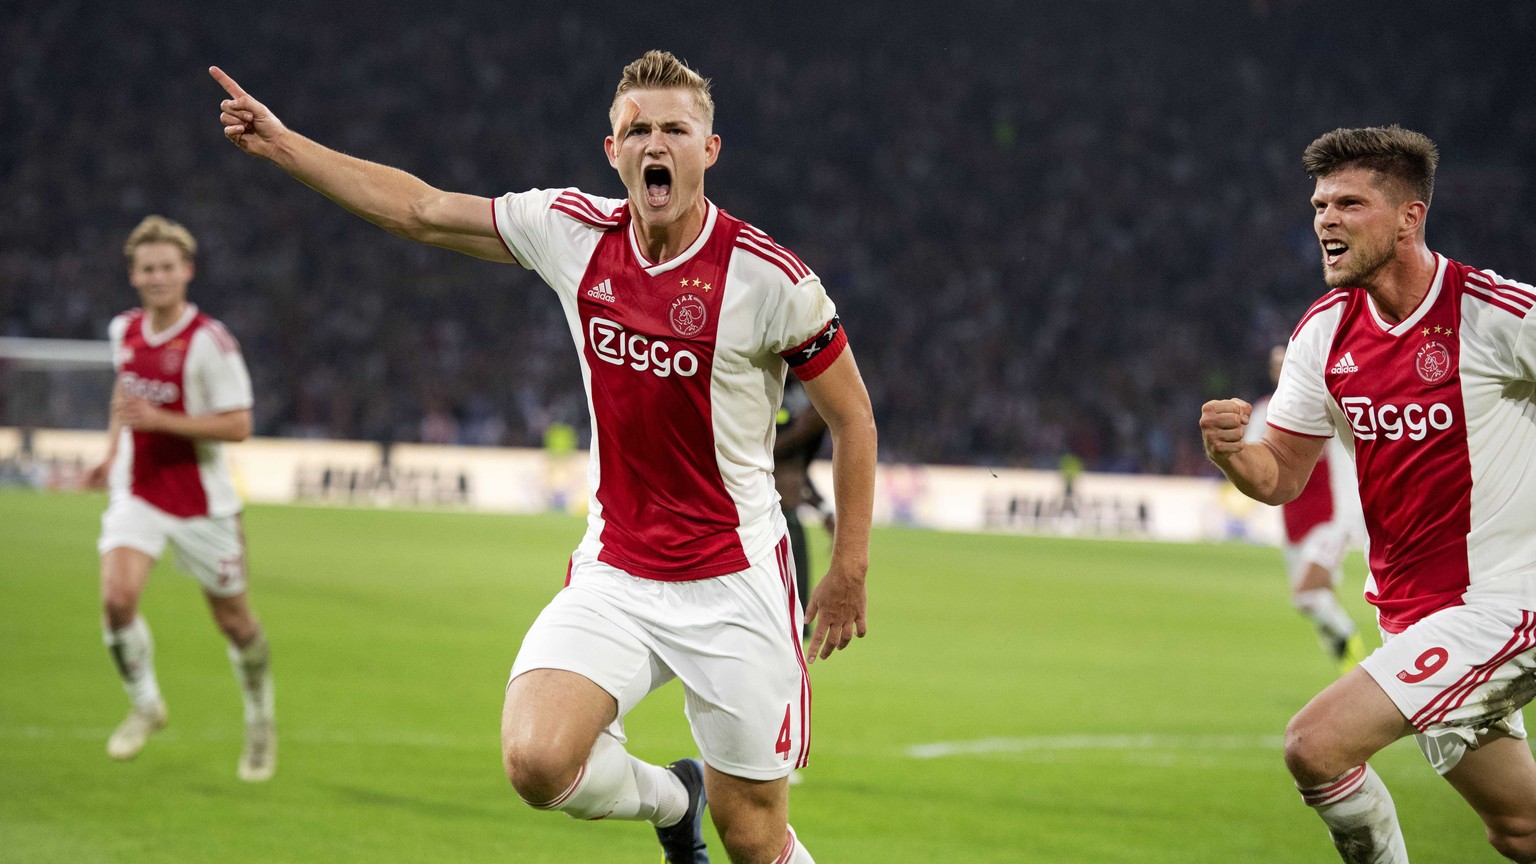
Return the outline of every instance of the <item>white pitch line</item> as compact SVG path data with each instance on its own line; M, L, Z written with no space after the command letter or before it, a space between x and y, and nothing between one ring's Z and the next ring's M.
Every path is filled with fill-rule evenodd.
M1279 736L1199 735L1150 735L1081 735L1010 738L999 737L961 741L936 742L913 745L906 749L906 756L917 759L934 759L954 756L1073 751L1187 751L1232 750L1277 750L1283 746L1283 738Z
M439 749L497 750L500 744L495 734L475 737L424 732L389 732L370 734L316 730L285 730L279 725L279 737L286 742L306 744L415 747ZM112 730L108 727L67 727L21 726L17 727L0 727L0 740L19 741L79 740L107 739ZM236 719L228 729L178 730L173 726L155 736L162 740L192 740L206 742L240 741L244 732Z

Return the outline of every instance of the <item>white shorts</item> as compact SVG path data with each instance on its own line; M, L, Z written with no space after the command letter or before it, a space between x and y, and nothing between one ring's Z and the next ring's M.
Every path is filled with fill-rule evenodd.
M1383 633L1384 644L1361 664L1418 731L1416 738L1423 753L1440 774L1453 769L1465 751L1495 737L1526 738L1521 708L1536 697L1536 612L1507 607L1464 605L1442 609L1395 635Z
M171 515L134 496L123 496L112 501L102 517L102 531L98 543L98 552L103 555L112 549L126 547L141 551L155 559L160 558L168 542L174 548L176 568L194 577L208 594L220 597L231 597L247 591L245 546L240 516L179 518Z
M572 558L569 582L541 613L524 638L510 676L541 668L569 670L593 681L618 700L618 716L610 731L623 742L623 716L649 693L677 676L685 687L685 712L704 761L721 772L752 780L775 780L808 763L811 693L800 641L801 615L787 536L742 572L693 581L669 582L639 578L578 552Z
M1336 586L1340 581L1343 563L1353 540L1353 533L1340 522L1325 522L1314 527L1297 543L1284 543L1283 548L1287 571L1292 588L1298 585L1308 569L1313 565L1320 566L1331 574L1331 584Z

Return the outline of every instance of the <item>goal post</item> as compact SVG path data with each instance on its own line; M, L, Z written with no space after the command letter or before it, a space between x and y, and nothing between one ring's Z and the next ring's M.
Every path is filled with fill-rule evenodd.
M83 340L0 337L0 426L22 428L106 429L114 376L110 345L107 340Z

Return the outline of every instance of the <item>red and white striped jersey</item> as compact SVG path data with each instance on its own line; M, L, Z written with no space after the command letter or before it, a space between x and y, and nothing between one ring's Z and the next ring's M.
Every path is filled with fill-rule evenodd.
M152 333L142 308L119 314L108 327L118 384L124 394L144 398L160 409L196 416L249 408L253 403L251 382L237 343L222 324L188 304L180 319L164 331ZM241 507L220 442L155 432L142 432L123 428L109 482L113 498L131 494L176 517L225 516L239 512Z
M1331 290L1307 311L1291 340L1267 422L1299 436L1328 437L1337 430L1354 457L1368 535L1367 554L1371 575L1365 590L1384 630L1396 633L1441 608L1478 600L1536 610L1536 314L1536 289L1436 256L1438 267L1427 295L1412 314L1396 325L1383 320L1364 289Z
M659 265L646 260L635 236L627 203L566 189L509 194L492 202L498 235L518 261L541 276L559 296L578 352L593 429L589 468L590 510L583 551L634 576L669 581L703 579L745 569L785 531L772 477L772 441L787 368L806 381L821 373L846 347L846 338L820 280L794 255L757 229L708 204L702 233L680 256Z
M1363 532L1361 508L1353 462L1340 440L1335 437L1329 441L1297 499L1280 506L1287 543L1298 544L1317 526L1339 521L1350 527L1352 534L1357 537ZM1270 399L1267 395L1255 402L1245 438L1248 442L1262 439L1267 422Z

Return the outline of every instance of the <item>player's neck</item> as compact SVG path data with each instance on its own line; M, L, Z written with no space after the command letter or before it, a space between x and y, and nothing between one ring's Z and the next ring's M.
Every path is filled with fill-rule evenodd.
M662 264L677 257L690 247L702 232L708 211L708 204L701 193L695 202L677 219L665 225L648 224L643 218L636 218L633 222L636 240L647 260L655 264Z
M186 300L181 300L173 305L163 306L145 306L145 312L150 331L154 333L164 332L177 323L185 313L189 305Z
M1414 243L1406 252L1385 265L1365 288L1383 319L1394 324L1402 321L1412 314L1430 290L1437 268L1435 255L1423 243Z

